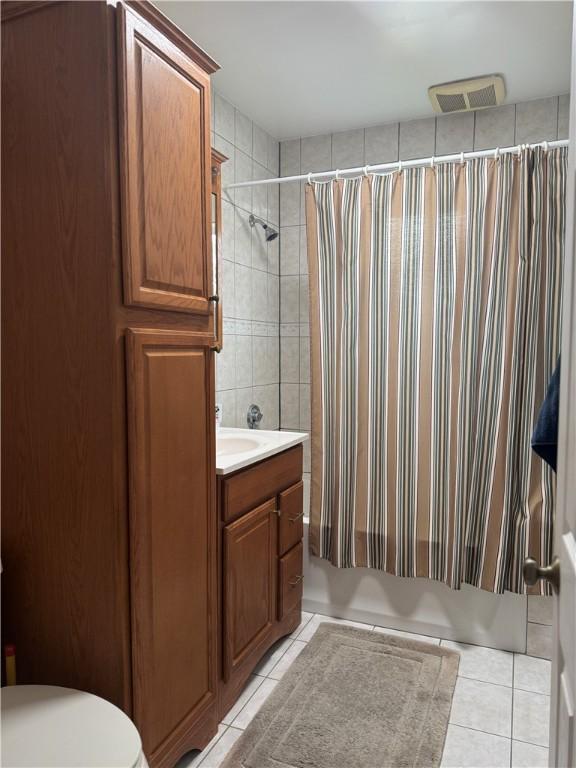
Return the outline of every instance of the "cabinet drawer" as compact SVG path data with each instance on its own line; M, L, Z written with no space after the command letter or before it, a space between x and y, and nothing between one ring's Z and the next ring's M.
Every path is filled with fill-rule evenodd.
M298 608L302 599L303 587L303 546L301 540L296 546L280 559L279 564L280 575L279 580L279 620L281 620L287 615Z
M285 491L281 492L279 496L279 553L281 556L302 540L303 534L303 482L301 481Z
M235 474L223 480L222 485L223 508L222 513L224 521L228 522L268 499L278 494L282 490L299 482L302 476L302 460L303 452L302 445L298 445Z

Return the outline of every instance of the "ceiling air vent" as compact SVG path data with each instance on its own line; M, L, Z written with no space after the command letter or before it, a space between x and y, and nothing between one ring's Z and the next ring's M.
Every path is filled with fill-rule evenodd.
M499 75L491 75L476 78L457 81L431 86L428 90L429 97L435 112L444 113L449 113L481 109L497 106L503 102L505 95L505 88L503 78Z

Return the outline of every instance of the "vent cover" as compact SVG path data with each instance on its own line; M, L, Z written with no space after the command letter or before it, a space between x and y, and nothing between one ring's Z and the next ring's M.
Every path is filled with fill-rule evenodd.
M502 76L498 75L492 75L457 81L431 86L428 90L429 97L435 112L446 113L474 110L497 106L503 102L505 95L505 88Z

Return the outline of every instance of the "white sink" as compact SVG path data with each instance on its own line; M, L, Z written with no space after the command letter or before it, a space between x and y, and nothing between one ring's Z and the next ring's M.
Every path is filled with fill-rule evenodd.
M240 454L254 450L265 445L265 441L246 437L238 437L231 435L217 435L217 456L227 456L235 454Z
M216 434L216 468L217 474L224 475L250 465L305 441L309 436L305 433L280 431L240 429L232 428L220 428Z

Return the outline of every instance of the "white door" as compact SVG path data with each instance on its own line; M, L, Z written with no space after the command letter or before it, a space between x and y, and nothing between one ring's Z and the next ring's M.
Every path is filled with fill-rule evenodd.
M565 768L576 766L576 729L575 714L576 692L576 270L575 266L576 220L576 57L573 53L572 64L570 122L570 142L567 190L566 245L564 277L562 351L558 452L558 500L555 529L555 550L560 562L560 591L555 597L550 740L550 766ZM573 52L576 50L576 23L573 34Z

